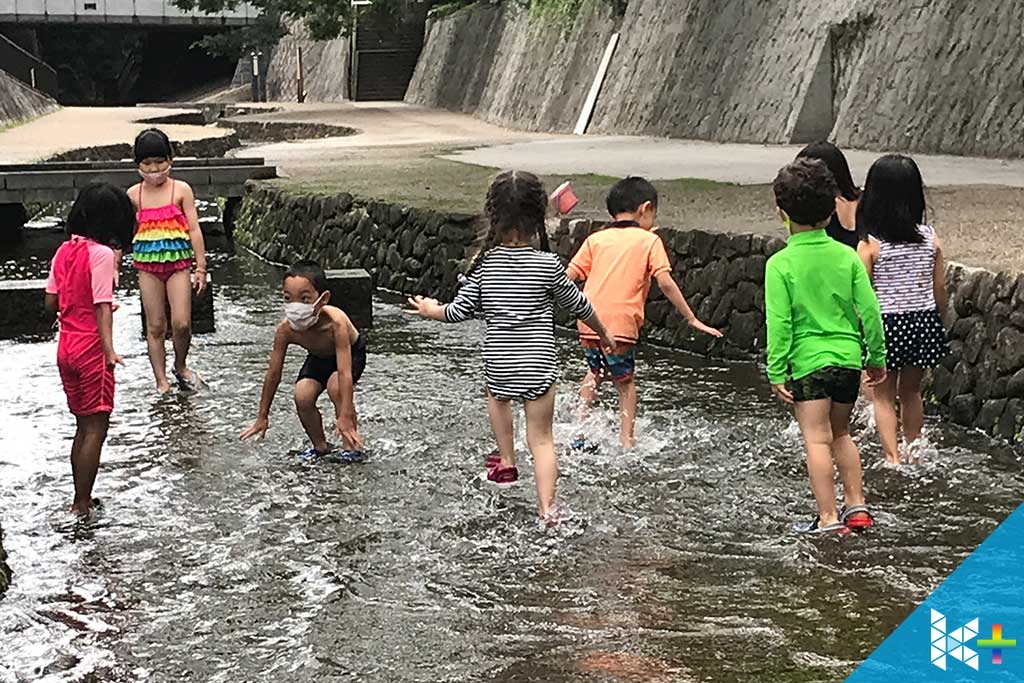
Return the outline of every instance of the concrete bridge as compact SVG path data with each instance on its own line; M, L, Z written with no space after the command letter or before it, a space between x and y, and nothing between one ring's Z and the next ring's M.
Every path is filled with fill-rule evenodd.
M0 0L0 23L40 24L45 23L95 23L113 25L206 26L239 26L249 24L259 15L258 10L245 2L239 2L233 10L211 15L197 11L187 12L181 10L169 0Z

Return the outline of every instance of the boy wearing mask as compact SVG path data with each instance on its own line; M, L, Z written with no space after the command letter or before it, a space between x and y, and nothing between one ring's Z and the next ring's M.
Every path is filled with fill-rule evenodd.
M329 304L331 295L324 270L313 261L299 261L288 269L283 280L285 318L278 327L275 336L268 370L264 381L257 421L240 435L243 440L253 436L263 439L269 426L270 407L281 380L286 351L293 344L304 348L308 353L295 384L295 403L299 418L312 443L300 456L307 458L330 454L345 462L364 462L363 440L358 431L353 389L365 369L367 352L365 341L343 310ZM343 439L343 450L337 451L328 444L317 400L325 389L335 407L337 435Z

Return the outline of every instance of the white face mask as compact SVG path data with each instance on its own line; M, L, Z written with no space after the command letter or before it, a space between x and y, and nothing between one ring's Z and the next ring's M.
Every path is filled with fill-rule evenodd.
M169 166L167 169L157 172L144 172L140 170L139 173L145 183L151 186L160 186L166 182L169 177L171 170Z
M310 304L299 302L285 303L284 308L285 318L293 330L298 331L304 331L309 329L315 325L319 317L319 311L316 307L319 299L317 303Z

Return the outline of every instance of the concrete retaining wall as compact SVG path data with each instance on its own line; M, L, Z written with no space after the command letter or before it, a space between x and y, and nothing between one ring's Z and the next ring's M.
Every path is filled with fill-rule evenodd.
M340 195L296 194L270 186L250 184L237 221L236 240L269 260L285 263L302 258L315 259L327 268L365 267L376 286L407 294L425 294L449 301L457 289L457 277L471 255L480 218L464 214L448 214ZM1014 276L951 264L946 271L951 300L949 325L953 351L936 373L929 394L934 404L954 422L1020 443L1024 426L1024 275ZM661 233L674 265L673 273L700 319L727 332L724 340L694 334L654 285L648 303L643 338L661 345L718 357L761 360L765 343L763 271L768 257L785 246L782 239L758 235L662 229ZM551 226L551 247L567 261L599 223L580 219Z
M0 127L8 126L38 117L56 110L60 107L55 100L23 83L5 72L0 71Z
M621 26L621 39L593 117L591 132L773 143L801 142L828 136L847 146L995 156L1024 156L1019 122L1024 116L1024 92L1019 75L1024 69L1024 53L1019 47L1024 5L1016 0L996 0L983 4L946 0L915 4L893 0L823 0L815 3L787 0L630 0L624 18L614 18L603 0L588 0L572 28L532 21L515 3L480 4L429 23L427 41L407 101L476 114L487 120L524 129L571 131L610 35Z
M312 41L301 21L290 23L289 33L274 47L267 72L267 99L271 101L297 101L298 90L297 83L298 49L303 51L304 84L307 101L326 102L337 102L349 99L349 68L350 42L347 36L328 41Z

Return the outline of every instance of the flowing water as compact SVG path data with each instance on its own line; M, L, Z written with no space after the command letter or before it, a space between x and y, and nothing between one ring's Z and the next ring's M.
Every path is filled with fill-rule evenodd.
M496 491L482 480L482 455L492 447L481 393L480 324L453 326L405 318L397 305L377 302L368 370L357 391L357 405L372 460L356 466L300 461L286 453L305 444L284 382L277 398L266 443L240 443L236 435L253 419L275 324L280 317L279 271L245 254L213 257L218 332L194 340L194 366L210 384L203 394L156 397L140 332L138 293L127 276L115 325L116 345L127 361L117 375L117 406L96 489L105 506L95 523L75 523L64 514L72 493L67 457L73 432L55 365L56 342L0 342L0 512L15 582L0 600L0 682L29 681L450 681L651 682L686 681L834 681L843 679L1013 508L1024 490L1020 459L980 436L929 425L932 446L920 467L885 468L875 439L864 438L865 479L879 525L862 535L813 539L792 535L789 526L813 513L798 437L789 414L772 400L757 365L706 360L652 348L641 349L641 437L635 453L617 452L608 404L587 425L603 444L598 454L563 454L559 496L571 518L555 530L537 527L530 461L521 444L522 484ZM3 248L2 277L39 277L60 236L34 232L22 246ZM563 445L576 433L569 396L584 367L573 341L559 340L564 379L556 435ZM297 373L302 354L292 353L285 373Z

